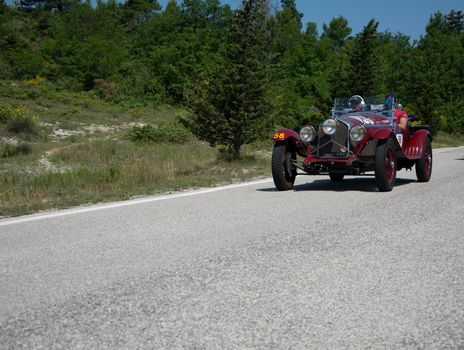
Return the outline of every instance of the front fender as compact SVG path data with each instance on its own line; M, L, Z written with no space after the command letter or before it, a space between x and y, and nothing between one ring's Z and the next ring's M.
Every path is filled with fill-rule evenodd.
M298 133L293 130L284 128L283 129L277 130L274 134L273 139L275 142L280 141L284 141L288 139L292 139L296 141L300 141L300 137Z
M381 140L386 140L390 138L391 138L395 146L396 152L397 157L401 158L405 157L402 147L398 141L397 137L396 136L392 131L391 129L383 128L375 131L372 135L372 139L376 140L377 141L376 146L378 142L385 142Z
M307 150L307 146L302 142L298 133L293 130L284 128L278 130L274 133L273 138L274 142L287 142L291 144L295 147L296 152L302 157L306 157L308 153Z
M375 130L372 135L372 138L377 140L381 140L389 138L392 134L392 130L388 128L380 128L382 129Z

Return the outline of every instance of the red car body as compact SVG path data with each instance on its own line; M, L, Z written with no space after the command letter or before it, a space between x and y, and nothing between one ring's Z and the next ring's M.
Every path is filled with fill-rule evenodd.
M379 190L384 191L391 191L395 183L396 171L404 168L409 169L415 166L418 179L421 183L429 181L432 169L432 137L428 126L414 126L410 125L404 130L400 130L394 120L394 108L390 110L375 111L365 110L334 113L331 121L326 121L319 126L314 139L310 141L303 139L298 132L290 129L279 129L274 135L274 147L272 165L273 178L278 190L287 190L292 188L298 169L309 175L328 174L333 181L341 181L345 175L359 175L374 172ZM331 135L325 134L323 126L326 122L332 126L336 125L336 132ZM358 133L354 136L364 133L360 140L353 140L350 135L354 126ZM316 129L309 126L307 130ZM297 155L303 159L299 160Z

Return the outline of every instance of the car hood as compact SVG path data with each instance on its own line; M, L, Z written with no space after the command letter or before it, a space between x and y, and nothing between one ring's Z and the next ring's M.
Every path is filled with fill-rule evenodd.
M391 123L390 118L379 114L369 113L351 113L337 117L337 119L343 121L351 126L360 125L366 126L373 125L388 125Z

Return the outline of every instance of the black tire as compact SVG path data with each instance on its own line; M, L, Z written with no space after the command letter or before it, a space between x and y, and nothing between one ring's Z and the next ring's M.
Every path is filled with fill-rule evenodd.
M392 190L395 184L396 180L396 155L394 143L392 139L388 139L377 146L375 154L375 177L377 186L380 192L388 192Z
M332 182L339 182L343 181L344 177L344 174L332 173L329 174L329 175Z
M427 182L430 180L432 172L432 147L431 143L430 138L427 137L424 143L424 149L422 157L416 161L415 168L418 182Z
M297 169L292 161L296 161L296 152L291 147L288 143L279 142L281 143L275 143L272 156L272 174L275 185L277 189L283 191L292 189L297 173Z

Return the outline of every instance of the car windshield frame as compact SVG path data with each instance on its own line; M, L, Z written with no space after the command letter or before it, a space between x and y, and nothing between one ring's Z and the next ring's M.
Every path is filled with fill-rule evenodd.
M334 99L332 111L332 116L337 116L349 113L356 112L366 112L381 113L385 116L390 117L393 109L389 110L385 108L384 103L384 99L380 97L369 97L363 98L365 105L364 107L356 110L350 105L350 101L351 97L338 97Z

